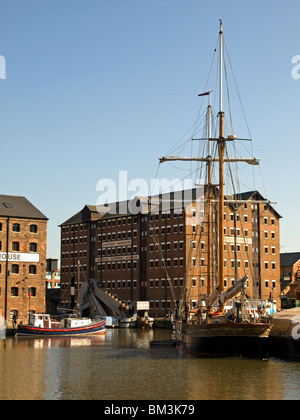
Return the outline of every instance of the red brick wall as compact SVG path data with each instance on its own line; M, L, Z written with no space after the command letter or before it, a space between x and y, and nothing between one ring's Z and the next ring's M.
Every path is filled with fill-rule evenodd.
M18 311L18 322L27 323L29 309L33 311L43 313L45 310L45 303L46 283L45 279L46 271L46 257L47 235L47 221L42 220L10 218L9 223L9 233L8 252L25 253L36 253L30 251L30 243L36 243L39 256L39 262L35 263L31 263L18 261L13 262L9 260L8 266L7 301L7 322L10 327L11 311ZM1 260L0 287L1 287L0 304L0 312L4 317L5 307L5 292L6 262ZM0 223L2 223L2 230L0 231L1 251L5 255L7 248L7 218L0 218ZM20 225L20 232L12 232L12 226L15 222ZM12 271L12 264L18 264L19 268L19 273L15 275ZM13 251L12 245L13 242L19 242L19 251ZM30 225L37 225L37 233L30 233ZM30 265L36 266L36 274L30 274ZM33 287L34 293L30 300L28 289ZM16 288L17 296L12 296L12 288Z
M197 214L193 216L192 205L187 212L165 214L110 216L102 219L62 227L62 260L62 298L67 304L71 301L69 285L76 262L79 258L84 271L83 282L90 277L103 282L105 286L124 300L136 301L145 299L150 301L152 316L162 316L174 309L174 302L179 300L182 288L188 285L189 293L188 300L195 301L204 298L207 292L208 260L208 208L204 213L204 223L199 226ZM269 206L249 202L242 204L235 211L230 204L226 203L224 208L225 244L224 254L225 262L225 288L231 287L233 281L248 275L247 292L251 297L267 299L271 296L280 308L280 266L279 243L279 219ZM212 266L210 270L216 287L217 271L216 258L218 246L216 216L212 218L211 234L212 252ZM168 270L169 280L166 273L165 264ZM146 223L147 231L142 230ZM246 232L246 239L242 238Z

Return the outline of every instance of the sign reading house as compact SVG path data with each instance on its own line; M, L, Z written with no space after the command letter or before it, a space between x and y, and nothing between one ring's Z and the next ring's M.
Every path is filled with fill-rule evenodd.
M9 253L4 252L0 252L0 261L7 261L7 260L11 262L27 262L38 263L39 261L39 254L25 253L13 253L9 252Z

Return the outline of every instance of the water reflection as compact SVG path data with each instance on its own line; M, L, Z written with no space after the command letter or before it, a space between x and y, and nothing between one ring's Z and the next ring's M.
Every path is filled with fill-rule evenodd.
M191 379L188 384L189 390L188 398L192 399L219 400L281 400L284 396L284 383L281 370L277 365L277 362L272 360L267 361L249 360L241 358L216 360L214 359L205 360L189 363L189 370L188 375ZM300 365L297 370L300 372Z
M39 351L39 349L31 348L27 348L27 346L19 345L14 339L8 339L4 341L0 341L0 385L1 399L5 400L10 399L28 400L31 399L42 399L45 388L44 374L45 370L45 360L43 352Z
M92 336L88 337L57 337L49 338L51 337L43 338L17 338L18 344L23 347L40 348L65 347L77 347L92 346L96 346L105 345L106 341L105 336Z
M121 330L108 330L106 336L100 336L65 338L28 338L0 340L0 385L1 399L49 399L53 400L64 399L132 400L141 399L163 400L242 399L299 399L300 391L299 375L300 371L300 363L288 362L273 359L266 361L243 359L200 359L186 355L173 348L150 348L150 340L162 340L170 338L170 333L160 330L149 331Z

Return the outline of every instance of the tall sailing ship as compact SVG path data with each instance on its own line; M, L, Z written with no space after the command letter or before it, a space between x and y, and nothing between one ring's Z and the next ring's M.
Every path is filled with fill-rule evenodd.
M166 156L159 159L161 163L165 162L184 161L198 162L206 168L206 182L204 195L205 209L208 221L208 256L207 289L206 299L198 303L198 307L191 305L191 289L194 288L187 269L186 277L176 315L176 336L177 346L185 351L202 356L264 356L267 349L267 341L270 331L270 324L262 305L255 308L255 315L251 316L245 309L245 302L247 297L246 285L248 281L248 276L235 279L235 284L228 289L224 287L224 246L226 246L224 231L224 204L230 202L233 209L237 209L246 202L244 197L235 188L231 196L225 196L225 166L240 162L250 165L259 165L259 160L255 158L241 158L236 156L230 157L228 144L233 144L238 138L234 135L225 136L225 113L223 109L223 96L224 50L223 27L222 21L220 21L219 44L219 54L220 58L219 71L219 79L220 91L217 136L212 137L212 119L211 90L198 96L208 96L207 126L208 128L207 139L200 139L207 142L207 155L199 157ZM231 301L235 299L234 306L225 308L226 302ZM215 165L217 169L217 183L213 184ZM258 202L270 203L262 199ZM211 152L214 143L215 153ZM218 227L213 229L213 222Z

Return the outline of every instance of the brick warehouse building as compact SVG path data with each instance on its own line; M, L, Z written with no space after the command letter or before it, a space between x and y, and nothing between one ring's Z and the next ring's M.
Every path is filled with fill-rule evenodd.
M24 197L0 195L0 315L6 319L8 327L12 326L13 315L15 314L17 318L17 322L27 323L29 311L38 312L45 312L45 290L46 260L47 228L47 218L33 205Z
M83 209L61 225L61 288L62 304L68 307L70 303L70 284L73 276L77 277L78 263L81 267L80 283L90 278L95 279L122 299L130 301L150 300L151 316L163 316L174 309L174 302L179 300L182 288L188 286L188 298L192 306L207 295L208 261L207 243L208 229L208 210L204 207L204 220L200 224L197 213L198 209L195 200L184 209L177 206L172 193L170 211L162 211L161 207L149 212L150 199L136 198L134 208L138 206L140 211L134 215L130 210L131 202L114 203L116 211L111 214L106 207L99 208L86 205ZM280 308L280 280L279 225L280 215L257 191L242 194L237 198L244 203L233 206L231 197L226 197L224 210L225 230L225 288L231 287L234 281L247 274L249 278L247 285L249 295L266 300L271 299L277 303L277 308ZM217 204L213 204L215 214L210 225L212 248L212 262L217 254L217 226L215 226ZM217 267L213 262L210 266L210 276L216 279ZM124 213L124 204L128 211Z

